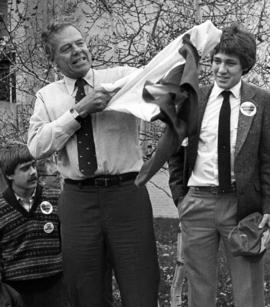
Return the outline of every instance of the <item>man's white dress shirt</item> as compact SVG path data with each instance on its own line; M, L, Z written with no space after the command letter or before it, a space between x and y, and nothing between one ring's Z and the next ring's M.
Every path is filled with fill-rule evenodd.
M80 128L80 124L74 119L69 110L75 105L75 97L76 93L75 84L76 80L70 79L65 76L62 80L54 82L44 87L38 91L33 115L31 115L28 139L28 144L31 154L36 158L43 158L57 152L57 160L58 169L64 178L68 178L76 180L83 179L84 175L79 170L78 163L77 142L76 131ZM108 112L100 112L92 114L92 122L98 167L96 174L116 174L139 171L143 163L141 150L139 144L139 122L137 118L130 114L112 111ZM91 87L98 88L101 82L113 82L137 70L128 66L101 70L94 70L90 69L85 79L89 84L89 91Z
M219 186L218 177L218 132L219 114L223 99L221 93L224 89L219 88L216 83L215 83L209 98L203 118L201 127L198 148L198 152L196 162L190 178L188 182L188 186L207 186L212 185ZM231 176L233 182L234 180L234 157L236 141L238 122L240 103L240 95L241 81L236 85L230 89L231 93L230 97L231 115L230 129L231 143Z

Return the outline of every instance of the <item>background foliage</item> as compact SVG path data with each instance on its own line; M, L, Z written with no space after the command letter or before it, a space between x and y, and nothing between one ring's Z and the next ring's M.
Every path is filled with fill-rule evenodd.
M162 0L14 0L0 0L0 62L5 61L9 63L9 69L3 73L0 66L0 89L8 85L12 102L0 100L0 144L11 142L25 142L29 118L33 107L35 94L38 89L48 83L60 77L59 73L47 60L43 51L40 39L40 34L51 21L68 21L72 22L82 29L93 57L93 67L97 68L118 65L144 66L156 54L175 38L197 24L209 19L219 28L229 25L233 22L238 22L255 35L258 47L257 63L254 68L246 77L249 81L269 89L270 20L270 2L266 0ZM158 219L155 224L161 271L160 300L162 307L169 307L169 290L172 279L175 262L178 220ZM231 293L231 285L224 260L221 254L219 270L219 282L217 306L232 306ZM162 123L158 122L151 125L142 123L141 130L141 138L145 148L145 155L149 157L154 149L155 145L163 130ZM204 57L201 61L201 70L200 79L201 83L208 83L211 79L209 59ZM269 293L269 275L266 276L265 291L268 305L270 304ZM116 285L115 293L116 307L120 303ZM186 306L186 285L183 294L183 306ZM269 255L266 259L266 271L269 272Z
M57 70L49 63L44 55L40 39L40 34L51 21L69 21L81 28L85 36L93 57L93 64L95 68L119 65L141 66L147 64L152 57L175 38L197 24L209 19L219 28L226 26L234 22L240 23L256 36L258 47L258 61L253 71L246 77L252 82L264 87L269 87L269 60L270 26L268 18L270 11L270 3L266 0L208 0L204 1L196 0L124 0L42 0L0 0L0 5L6 8L0 16L0 59L7 59L10 63L10 69L8 74L0 75L0 84L8 83L11 76L15 76L16 82L10 85L15 87L16 93L15 106L10 107L13 118L1 117L0 122L5 128L0 133L11 137L11 130L16 140L19 129L20 139L27 129L28 124L27 120L33 106L35 93L42 86L60 76ZM209 71L209 58L201 59L201 83L207 83L211 77ZM142 126L142 139L149 138L153 139L158 138L155 126L160 126L160 123L155 123L153 128L146 125ZM18 127L6 127L6 123L11 121ZM0 142L4 142L6 137L1 135ZM24 103L24 108L16 107Z

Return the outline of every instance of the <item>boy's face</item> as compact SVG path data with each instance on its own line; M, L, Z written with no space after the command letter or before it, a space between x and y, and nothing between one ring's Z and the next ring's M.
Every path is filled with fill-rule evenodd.
M219 87L224 89L226 90L230 89L237 84L240 80L243 73L243 69L240 60L238 56L230 55L220 52L213 56L212 69L214 76L216 82Z
M38 180L36 165L36 161L32 160L24 163L18 164L14 171L14 174L12 175L7 176L10 181L11 179L12 183L12 187L14 191L19 191L17 190L24 191L28 191L33 190L36 188Z

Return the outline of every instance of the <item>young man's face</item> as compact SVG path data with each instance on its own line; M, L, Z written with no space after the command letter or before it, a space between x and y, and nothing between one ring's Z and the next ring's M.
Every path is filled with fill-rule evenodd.
M68 26L59 33L55 35L53 40L54 52L54 62L58 68L64 75L73 79L84 77L89 70L92 62L90 53L82 36L80 32L76 28L72 26Z
M14 174L12 175L7 176L10 181L11 179L12 183L12 187L15 192L23 192L32 191L36 188L38 180L36 165L35 159L31 161L19 164L17 166L14 171Z
M243 71L242 64L241 66L240 60L237 56L229 55L222 52L218 53L213 56L212 69L214 76L216 82L219 87L225 89L230 89L240 81Z

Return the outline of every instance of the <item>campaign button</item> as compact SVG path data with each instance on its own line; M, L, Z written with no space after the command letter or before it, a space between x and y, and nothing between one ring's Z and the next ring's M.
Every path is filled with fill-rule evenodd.
M47 233L52 233L54 229L54 226L52 222L47 222L44 226L44 232Z
M253 102L246 101L241 104L240 109L241 113L246 116L253 116L255 115L257 110L256 111L256 107Z
M42 213L47 215L52 213L53 209L53 208L52 204L48 201L44 201L40 204L40 208Z

